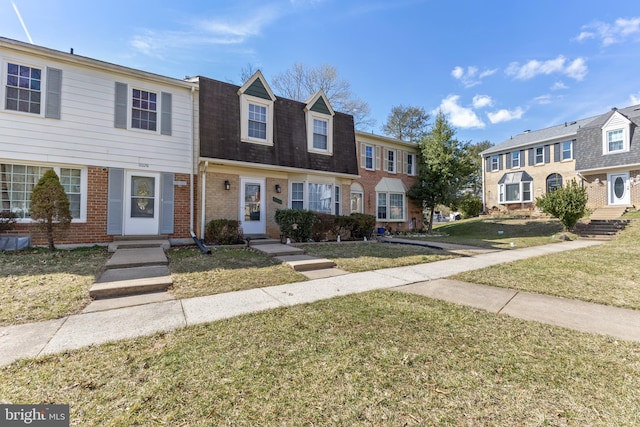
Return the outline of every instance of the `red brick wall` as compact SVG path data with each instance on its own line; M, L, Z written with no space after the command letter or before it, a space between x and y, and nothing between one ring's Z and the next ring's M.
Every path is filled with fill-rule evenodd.
M63 235L55 238L55 244L88 244L107 243L113 241L113 236L106 234L107 224L108 168L88 167L87 192L87 218L85 223L72 223ZM189 174L175 174L175 180L187 182L186 186L174 186L175 207L174 212L174 233L168 237L172 238L190 238L189 230L190 218L189 210L190 186ZM16 224L14 231L21 233L31 233L32 245L47 245L46 236L34 222L30 224Z

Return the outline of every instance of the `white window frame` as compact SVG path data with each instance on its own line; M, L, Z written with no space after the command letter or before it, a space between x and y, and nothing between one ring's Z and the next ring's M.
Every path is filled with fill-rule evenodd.
M561 152L560 155L561 161L568 161L573 160L573 141L566 141L562 143L561 142L560 147ZM565 144L568 144L568 149L565 148ZM568 152L568 156L566 158L565 156Z
M521 164L520 153L519 151L515 151L511 153L511 168L514 169L520 168Z
M350 201L350 213L364 213L364 193L360 191L353 191L351 192ZM356 205L354 210L354 201Z
M532 201L532 182L528 181L526 182L522 182L506 184L499 184L498 190L499 198L499 203L503 204L518 203L524 203ZM511 200L507 200L507 192L508 188L513 186L518 186L518 198ZM525 193L528 193L528 197L525 199Z
M532 150L534 150L534 165L541 165L545 164L545 162L544 147L536 147ZM542 161L538 161L538 157L540 157ZM539 150L540 154L538 152Z
M629 151L628 137L627 132L625 127L621 128L609 129L603 130L603 144L604 154L609 154L620 153ZM621 148L613 150L611 148L611 142L609 139L610 135L614 133L620 133L620 139L614 142L621 142Z
M243 94L240 97L241 142L260 144L273 146L273 128L274 106L274 102L269 100L249 95ZM251 103L266 108L266 138L257 138L249 136L249 106Z
M335 185L334 186L334 215L338 216L342 215L341 207L342 201L341 187L339 184Z
M291 182L289 190L290 198L289 208L294 209L306 209L305 200L305 182L300 181L298 182ZM297 186L302 186L302 197L301 199L297 197L298 190L294 192L294 184L297 188ZM301 203L302 203L301 207L294 207L294 203ZM296 195L296 198L293 196Z
M27 115L30 117L44 117L46 104L46 79L47 67L42 64L37 64L23 61L11 60L6 60L1 63L2 67L0 74L2 81L0 87L2 98L2 106L1 110L5 112L19 114ZM36 113L11 109L7 108L8 69L8 64L13 64L18 66L22 66L40 70L40 101L39 106L40 111Z
M376 217L377 221L386 222L402 222L406 221L407 213L407 201L406 194L402 193L390 192L376 192ZM392 199L391 195L396 196L401 196L402 204L401 208L402 210L401 218L391 218L391 214L393 207L391 204ZM384 208L384 218L381 217L381 209ZM384 196L384 204L381 203L381 196Z
M38 167L46 170L53 169L60 179L60 170L65 169L80 170L80 183L78 191L71 194L80 194L80 216L72 218L72 223L85 223L87 215L88 177L87 167L82 167L66 165L38 164L29 164L17 162L0 162L1 163L16 166L22 166L26 168L31 167ZM35 222L30 218L18 218L17 223L30 223ZM44 172L40 175L40 179L44 173ZM33 185L37 184L37 180Z
M333 116L309 110L306 112L307 120L307 148L309 152L326 155L333 155ZM316 148L314 145L314 120L323 121L327 123L327 149Z
M490 160L491 164L490 170L493 171L498 171L499 169L499 155L492 155Z
M390 149L385 149L385 153L386 153L384 160L384 170L388 172L389 173L396 174L397 169L396 165L397 159L397 154L396 150Z
M406 153L406 169L405 171L408 176L415 176L416 174L416 155L412 153Z
M141 131L155 133L160 133L161 105L161 93L157 91L132 85L128 94L128 105L129 121L128 125L131 130ZM156 99L155 104L157 108L153 112L155 115L155 129L146 129L142 127L137 127L133 125L134 119L134 109L143 112L151 112L151 110L140 107L134 107L134 95L135 91L145 92L149 94L154 94Z
M375 147L372 145L365 144L364 147L365 161L363 167L364 168L368 170L375 170ZM369 167L367 166L367 162L370 158L371 162L371 166ZM370 157L367 155L369 154L367 150L369 150L370 148Z

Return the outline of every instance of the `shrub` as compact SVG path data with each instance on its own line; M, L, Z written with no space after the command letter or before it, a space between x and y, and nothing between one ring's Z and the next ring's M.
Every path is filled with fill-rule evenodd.
M536 198L536 206L543 212L558 218L566 230L570 230L576 225L577 221L587 213L586 206L588 198L586 190L580 186L575 180L571 180L563 187L547 193L540 197Z
M478 216L482 209L482 201L477 197L470 194L466 194L458 203L458 207L464 218L469 218Z
M312 232L312 228L316 219L316 215L313 211L293 209L278 209L275 214L275 220L279 227L282 234L297 242L304 242L311 238Z
M315 213L315 220L312 227L311 232L311 238L315 241L321 241L329 239L329 233L337 236L336 221L337 216L333 215L324 213Z
M371 238L373 234L376 222L376 218L374 215L359 213L353 213L347 217L351 223L350 229L351 235L354 239L363 239L364 237Z
M0 211L0 233L11 231L14 227L17 220L17 214L9 211Z
M32 219L37 221L42 229L46 232L49 250L53 251L55 249L54 240L54 235L60 234L61 232L69 227L72 217L69 206L69 200L63 188L55 171L49 169L42 177L34 187L31 198L31 206L30 213Z
M222 245L238 244L243 242L243 233L238 220L220 219L212 220L207 223L205 229L205 241L208 243Z

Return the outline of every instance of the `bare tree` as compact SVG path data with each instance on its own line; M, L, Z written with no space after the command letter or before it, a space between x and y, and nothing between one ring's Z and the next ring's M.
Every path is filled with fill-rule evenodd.
M337 69L331 65L325 64L312 68L300 63L296 63L289 69L274 76L271 81L272 86L278 94L284 97L303 102L318 91L322 89L334 110L353 115L355 128L360 129L373 126L375 122L370 116L370 107L366 102L353 95L350 83L346 80L339 77Z
M406 141L418 143L428 132L429 121L430 117L422 107L406 106L401 105L393 107L388 117L387 121L383 126L383 131L387 136Z

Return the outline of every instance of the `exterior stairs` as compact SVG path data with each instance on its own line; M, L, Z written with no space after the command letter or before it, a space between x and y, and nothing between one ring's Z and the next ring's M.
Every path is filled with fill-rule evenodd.
M623 207L604 207L596 209L591 215L588 222L576 225L576 231L582 239L605 240L611 240L615 238L620 231L624 230L629 221L620 218L626 212L627 208Z
M160 292L164 293L173 283L168 267L168 260L164 250L170 246L168 240L155 236L155 238L135 239L129 239L114 241L109 250L115 252L106 263L103 271L96 280L89 291L91 298L96 300L103 299L109 299Z
M259 238L255 237L248 239L248 245L255 250L263 253L278 260L311 279L346 274L343 270L337 269L334 261L328 259L315 257L306 255L302 249L292 246L283 244L278 240L272 239L265 237Z

